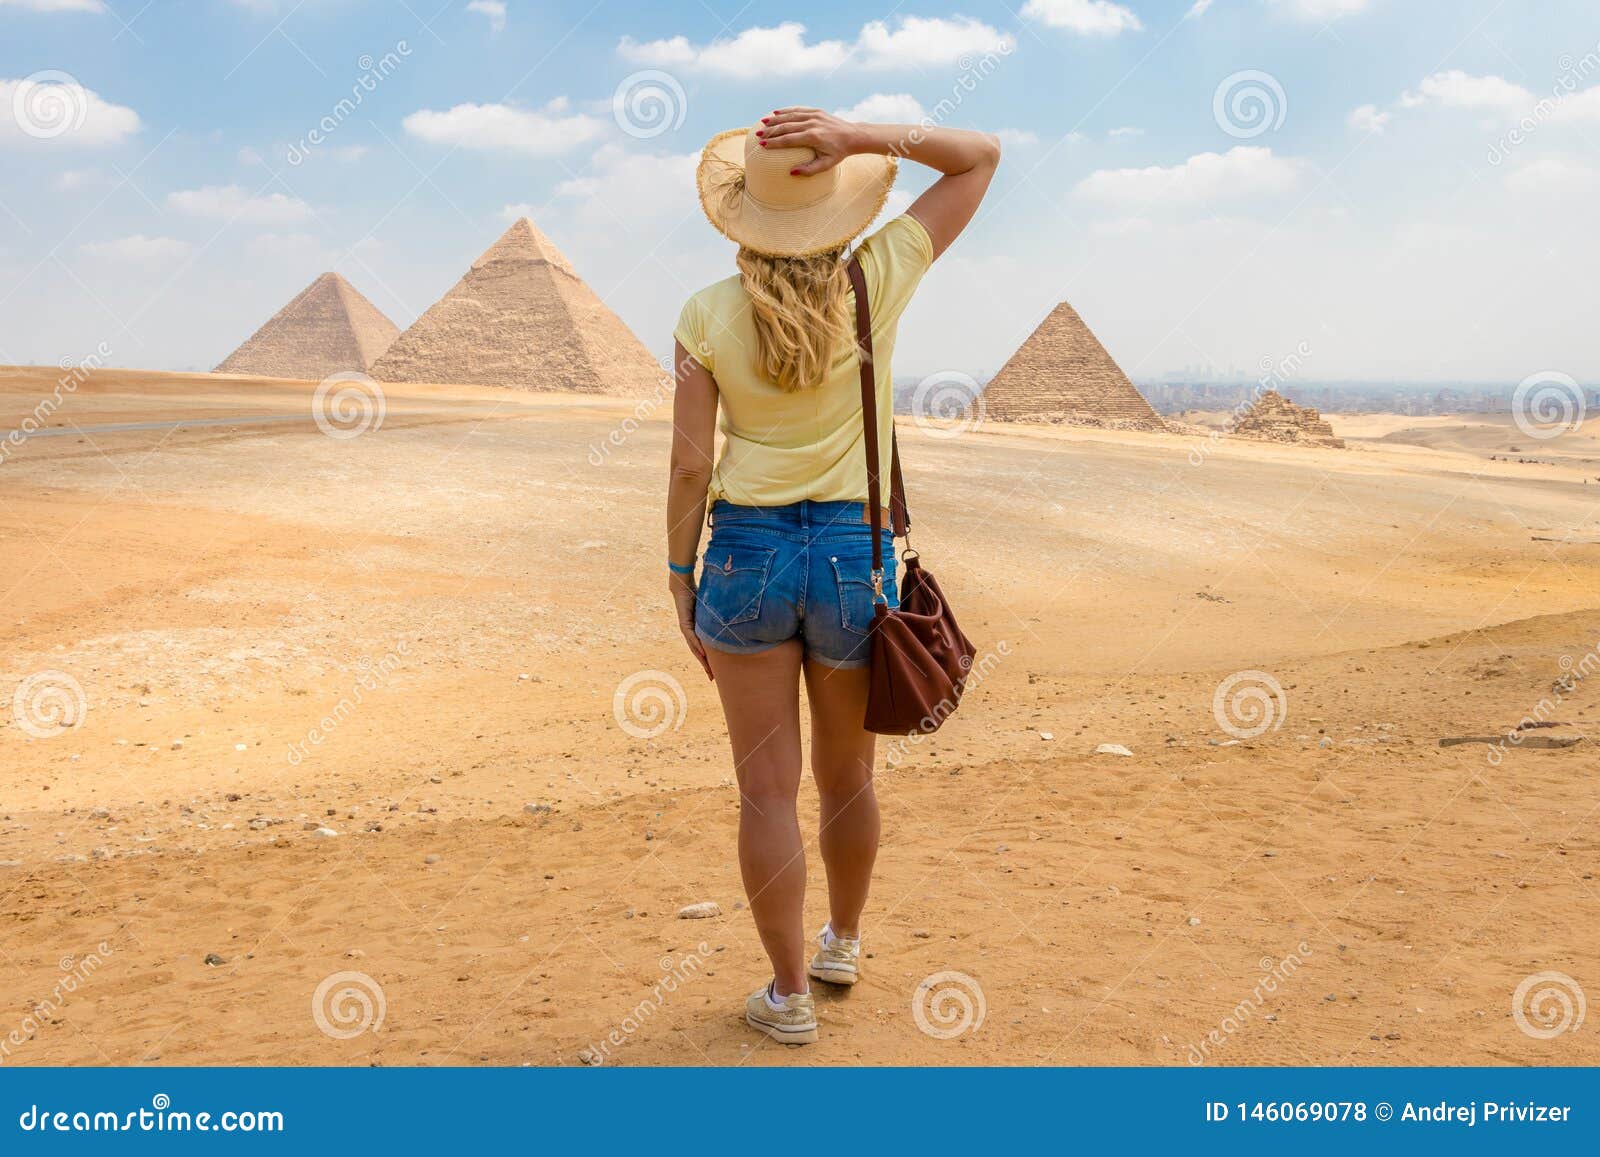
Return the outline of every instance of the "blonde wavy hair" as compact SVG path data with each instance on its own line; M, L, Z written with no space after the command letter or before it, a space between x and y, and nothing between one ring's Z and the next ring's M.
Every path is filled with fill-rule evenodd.
M756 361L763 375L789 393L818 386L829 368L837 342L845 334L848 278L843 260L844 246L823 253L799 257L767 256L742 247L736 256L742 284L752 305L757 344Z

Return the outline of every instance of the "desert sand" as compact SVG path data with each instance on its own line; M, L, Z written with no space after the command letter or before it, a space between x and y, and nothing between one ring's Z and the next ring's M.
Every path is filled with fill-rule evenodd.
M1600 445L1592 428L1498 462L1518 433L1491 422L1330 418L1346 450L1132 431L900 425L920 548L988 661L962 709L938 735L899 749L879 780L886 825L859 987L820 998L821 1043L787 1050L744 1026L741 1001L766 975L733 858L737 798L715 695L678 639L660 564L668 426L664 407L476 387L385 386L383 419L326 433L312 418L314 383L102 370L70 392L45 427L0 460L5 612L0 628L0 1064L1191 1064L1592 1064L1600 1062L1600 1017L1543 1040L1512 1007L1526 978L1559 971L1600 995L1598 681L1561 678L1592 669L1600 639ZM0 432L18 428L62 375L49 368L0 370ZM1563 749L1438 743L1443 737L1502 733L1533 713L1565 724L1535 734L1589 739ZM1265 723L1213 707L1219 684L1276 688ZM973 1013L945 1029L925 980L950 970ZM11 693L32 678L66 713L17 715ZM811 856L809 914L822 922L821 863ZM679 920L680 907L707 900L721 916Z

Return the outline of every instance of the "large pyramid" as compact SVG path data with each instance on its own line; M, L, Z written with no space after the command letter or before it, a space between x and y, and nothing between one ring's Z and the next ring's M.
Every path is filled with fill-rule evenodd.
M1161 418L1138 391L1070 305L1063 301L1049 314L985 388L981 396L982 411L987 420L1074 424L1159 430L1166 429Z
M319 276L217 367L214 372L318 380L342 371L364 371L400 334L397 327L339 274L329 272Z
M369 368L379 381L416 381L497 385L530 390L558 390L635 395L647 393L662 376L661 369L632 331L592 292L561 253L527 218L518 219L472 266L464 277L395 341L386 354Z

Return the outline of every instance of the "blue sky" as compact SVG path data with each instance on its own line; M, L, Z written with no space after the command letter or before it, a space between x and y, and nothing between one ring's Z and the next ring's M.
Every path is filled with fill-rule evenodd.
M445 291L518 212L528 212L651 348L664 353L683 296L732 270L731 249L707 227L692 196L692 162L705 138L789 102L992 130L1006 141L1002 171L979 221L938 266L903 324L896 375L994 371L1057 301L1070 299L1135 378L1205 364L1249 373L1305 347L1304 377L1511 381L1548 369L1600 380L1600 347L1591 339L1600 285L1600 12L1591 0L1010 0L907 0L895 6L823 2L460 0L0 0L0 362L75 362L104 343L116 365L208 369L323 269L338 269L403 327ZM48 105L48 84L66 84L66 123ZM907 169L900 205L927 179ZM643 100L618 112L617 93L642 89Z

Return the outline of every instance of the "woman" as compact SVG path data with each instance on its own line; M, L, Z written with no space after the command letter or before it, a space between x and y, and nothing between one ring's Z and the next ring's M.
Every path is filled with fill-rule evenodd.
M702 205L713 226L739 244L738 273L691 296L675 329L677 378L667 517L670 584L684 638L721 693L741 796L738 852L744 887L774 976L747 1000L746 1021L776 1040L798 1044L817 1040L809 978L849 986L861 978L860 923L879 840L879 810L873 789L874 735L864 729L873 600L862 412L846 248L883 209L900 157L924 164L944 174L912 206L857 247L870 305L884 477L889 470L892 422L892 355L898 320L927 269L967 226L988 188L1000 155L995 137L959 129L849 123L813 108L780 108L750 129L720 133L705 147L697 174ZM829 918L809 959L802 916L807 868L795 805L802 765L798 684L803 674L810 709L812 770L820 798L820 848L828 883ZM698 590L693 575L709 503L712 531ZM718 404L725 444L719 460L713 454ZM896 605L892 566L881 595ZM884 553L893 558L892 532L884 530Z

